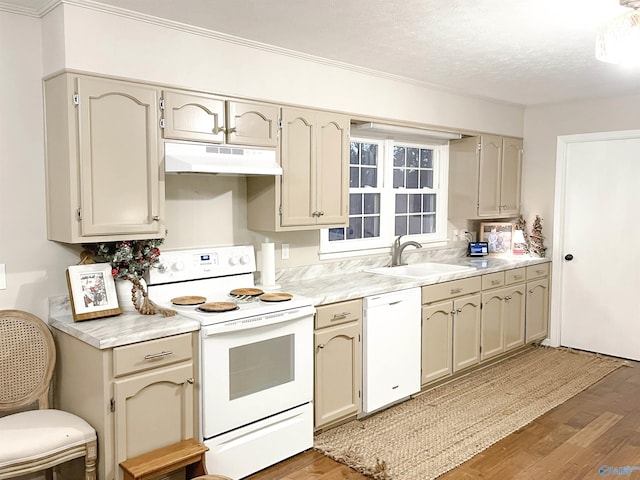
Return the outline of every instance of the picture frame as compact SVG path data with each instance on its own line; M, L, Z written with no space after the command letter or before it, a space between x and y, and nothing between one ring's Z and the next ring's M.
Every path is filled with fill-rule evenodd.
M480 241L488 242L489 248L489 255L495 256L504 255L511 255L512 251L513 234L515 227L515 223L501 222L480 223Z
M98 263L69 266L66 271L67 283L74 322L118 315L123 312L118 303L115 284L111 271L111 265L107 263Z

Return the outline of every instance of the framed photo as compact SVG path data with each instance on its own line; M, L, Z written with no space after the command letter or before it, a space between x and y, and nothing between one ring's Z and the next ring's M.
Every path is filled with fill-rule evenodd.
M513 232L515 227L515 223L497 223L481 223L480 228L480 241L487 242L489 255L507 255L511 254L512 250Z
M107 263L99 263L73 266L68 267L66 273L70 299L74 321L78 321L117 315L123 313L118 304L114 280L111 273L111 265Z

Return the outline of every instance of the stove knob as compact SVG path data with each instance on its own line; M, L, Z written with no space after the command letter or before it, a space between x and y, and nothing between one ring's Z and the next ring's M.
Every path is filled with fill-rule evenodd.
M164 273L166 272L168 268L167 268L166 264L163 263L157 266L158 270L160 273Z
M173 270L178 271L182 271L184 268L184 264L182 261L178 261L173 264Z
M229 264L233 266L237 265L239 260L238 261L238 257L230 257L229 260Z
M243 265L245 265L249 263L250 259L248 255L244 255L240 257L240 263Z

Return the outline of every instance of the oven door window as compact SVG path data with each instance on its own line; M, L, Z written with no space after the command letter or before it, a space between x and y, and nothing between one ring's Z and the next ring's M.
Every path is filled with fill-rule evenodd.
M234 400L290 382L295 379L294 348L294 333L274 338L236 347L229 349L229 400Z

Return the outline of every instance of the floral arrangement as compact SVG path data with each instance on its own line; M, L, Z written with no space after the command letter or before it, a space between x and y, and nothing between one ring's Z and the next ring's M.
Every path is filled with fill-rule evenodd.
M101 263L110 263L112 267L112 274L114 278L120 278L132 280L141 278L148 269L158 262L160 253L159 246L163 243L163 239L151 239L149 240L107 242L83 245L83 248L91 255L94 262Z

